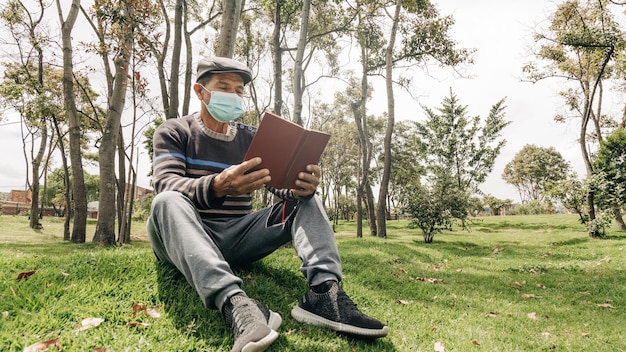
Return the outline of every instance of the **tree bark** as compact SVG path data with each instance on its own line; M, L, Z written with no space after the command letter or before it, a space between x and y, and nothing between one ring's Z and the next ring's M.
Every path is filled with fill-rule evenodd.
M216 55L218 56L232 58L234 54L235 43L242 6L242 0L223 0L222 3L223 12L222 19L222 23L217 42Z
M294 65L294 75L293 79L294 95L294 109L293 118L294 122L300 125L303 125L302 114L303 105L302 100L304 85L303 63L304 53L307 44L307 40L309 25L311 0L304 0L301 15L301 24Z
M273 66L274 64L274 103L273 112L279 115L282 115L282 106L283 102L282 97L282 59L281 34L281 27L282 23L281 14L281 2L276 2L276 5L274 19L274 26L272 34Z
M59 0L57 0L57 7L61 24L61 28L63 48L63 82L64 104L68 115L69 133L69 148L70 160L72 171L72 203L67 204L68 209L73 205L73 226L71 240L77 243L84 243L86 238L87 202L84 179L84 173L82 164L81 141L81 132L80 121L76 107L74 95L73 64L72 59L73 53L71 33L75 24L80 6L80 0L73 0L66 20L63 20L61 6Z
M386 221L388 212L387 205L387 199L388 189L391 171L391 142L394 129L395 117L395 103L393 89L393 53L398 27L399 18L402 7L402 0L397 0L392 25L389 42L385 53L386 73L385 81L386 85L388 118L384 140L384 147L383 170L379 191L377 211L377 237L386 238Z
M114 165L121 119L121 114L124 108L128 81L128 72L133 41L133 28L132 19L134 15L132 6L127 3L125 16L130 20L124 22L126 27L122 29L124 33L128 33L119 44L119 51L114 59L115 73L112 91L109 100L104 132L101 141L99 153L100 186L98 220L93 241L103 245L115 245L115 220L116 188L117 184ZM124 193L123 189L118 191Z
M55 129L58 136L57 143L60 151L60 155L63 167L64 175L63 183L64 185L64 192L65 206L63 240L68 241L70 240L70 221L72 212L70 210L71 206L71 199L70 186L71 188L69 173L67 159L65 152L65 146L63 138L64 137L59 126L58 120L56 116L54 116L52 121Z
M180 60L180 56L182 45L182 34L183 0L176 0L175 6L174 27L173 49L172 53L169 92L169 105L167 113L167 119L176 118L178 117L178 106L179 104L178 99Z

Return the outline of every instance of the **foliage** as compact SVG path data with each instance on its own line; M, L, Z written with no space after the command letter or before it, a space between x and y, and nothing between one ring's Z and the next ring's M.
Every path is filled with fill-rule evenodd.
M51 172L48 176L46 191L46 196L45 198L47 202L44 206L52 206L63 214L66 208L64 193L65 193L64 178L66 171L61 168L57 168ZM84 171L85 189L88 202L97 201L99 196L99 175L92 175ZM67 170L69 173L71 179L71 170Z
M466 203L468 199L461 190L457 189L451 179L444 180L439 178L434 184L423 186L417 183L408 186L405 190L403 203L404 205L403 210L412 217L409 228L421 228L425 243L432 243L435 234L440 233L444 230L451 228L453 218L460 218L463 212L467 211L468 207Z
M573 87L566 85L561 94L565 101L567 109L577 118L581 118L578 142L588 176L592 176L593 171L589 148L595 143L601 141L605 128L614 123L610 117L602 113L603 89L604 85L616 76L615 64L616 58L623 55L626 43L623 37L619 21L616 21L608 5L608 0L569 0L559 4L550 19L550 25L546 34L536 34L536 42L539 47L536 56L543 67L534 62L526 65L523 69L527 77L533 82L552 77L563 78L568 82L574 83ZM590 221L594 220L595 215L594 192L587 192L587 201ZM554 120L562 122L565 118L561 115L557 115ZM596 237L596 233L590 231L590 236ZM588 143L587 138L591 139Z
M576 173L570 173L566 178L556 181L548 182L546 195L551 200L560 204L568 210L578 214L580 222L584 224L588 220L585 209L585 202L587 190L583 182L578 179Z
M470 212L469 205L469 198L479 191L478 187L493 169L495 160L505 143L505 139L500 139L500 133L509 123L504 118L504 99L493 105L488 116L482 122L480 116L467 117L467 106L460 105L459 101L454 93L450 90L450 96L444 99L438 113L425 107L427 118L425 122L415 122L417 142L421 153L421 161L426 174L425 188L437 195L431 200L439 204L431 206L425 214L432 214L426 222L432 225L424 227L433 229L446 223L446 218L450 216L464 221ZM442 212L437 216L432 216L434 211ZM433 232L427 229L427 233Z
M489 206L490 210L490 215L500 215L500 212L502 208L512 205L513 201L510 199L500 199L494 196L489 194L489 195L484 196L482 202L483 200L484 206L485 205Z
M154 197L153 193L142 198L138 199L134 202L133 221L141 221L143 222L147 220L150 213L151 205L152 201Z
M622 207L626 202L626 130L622 128L616 130L600 143L600 147L593 162L593 168L595 173L604 180L603 187L596 190L595 198L601 208L605 209L613 207Z
M565 178L570 168L569 164L554 147L541 147L528 144L523 147L505 167L503 172L502 177L506 182L516 187L520 195L522 202L537 200L538 201L544 201L547 185L552 182L556 182Z
M532 215L551 214L555 212L553 205L551 203L544 201L534 199L527 202L516 207L516 212L520 215Z

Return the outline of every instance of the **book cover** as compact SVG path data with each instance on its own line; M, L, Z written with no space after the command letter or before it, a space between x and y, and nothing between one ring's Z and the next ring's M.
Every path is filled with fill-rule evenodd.
M245 156L244 161L257 157L262 157L262 163L254 170L266 168L270 170L271 181L269 185L277 189L290 188L296 188L295 183L299 172L305 171L307 164L317 164L330 138L330 134L319 131L307 129L270 112L265 112L255 135Z

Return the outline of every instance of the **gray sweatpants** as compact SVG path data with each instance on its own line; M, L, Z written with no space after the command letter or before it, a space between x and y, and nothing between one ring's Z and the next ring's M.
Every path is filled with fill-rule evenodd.
M147 223L147 230L152 247L158 259L174 265L195 289L207 307L220 309L227 298L233 294L241 291L242 280L233 273L231 267L253 262L268 255L291 240L298 255L302 261L301 271L311 287L328 280L340 280L342 275L339 255L333 232L319 197L315 196L309 200L299 202L284 223L274 221L275 215L281 211L283 204L279 203L259 211L238 218L202 219L191 201L179 192L167 191L159 194L154 198L150 216Z

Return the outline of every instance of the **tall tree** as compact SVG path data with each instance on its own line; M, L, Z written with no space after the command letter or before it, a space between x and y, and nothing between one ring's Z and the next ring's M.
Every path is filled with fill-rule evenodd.
M121 118L124 108L127 91L131 54L141 55L141 49L148 46L144 43L149 39L141 33L152 33L156 23L153 18L145 15L158 13L157 8L150 1L142 0L130 0L115 2L108 0L97 0L92 16L86 15L98 39L97 52L102 57L107 85L107 111L99 149L100 189L99 215L93 242L109 245L115 244L116 192L126 193L123 187L124 175L119 175L120 182L115 173L116 151L118 147ZM126 159L122 156L117 161L125 164Z
M503 172L502 177L506 182L514 186L518 191L521 201L525 202L534 200L539 201L543 201L547 196L546 192L550 183L554 183L566 178L570 171L570 165L554 147L541 147L528 144L521 149L510 162L506 164Z
M391 172L392 156L391 145L395 121L395 102L393 88L394 49L397 35L402 7L402 0L396 0L395 9L392 19L392 26L388 44L385 53L385 80L387 99L387 123L384 140L383 174L380 182L379 193L377 208L377 236L385 238L387 233L386 230L386 222L389 211L387 204L387 197Z
M467 117L467 106L461 105L456 95L450 90L450 95L443 100L441 107L437 109L439 113L424 106L427 117L425 122L415 122L421 147L424 152L424 162L427 173L433 179L432 184L437 185L437 190L441 187L447 188L449 193L457 193L456 208L450 210L454 217L464 221L468 214L468 209L464 206L469 204L469 197L478 192L479 188L493 168L495 161L506 141L500 137L501 130L510 123L504 119L504 98L492 106L488 115L483 121L479 116Z
M30 168L32 169L32 181L27 180L31 194L30 220L29 226L34 229L42 228L39 219L40 212L39 210L40 172L48 144L50 112L46 103L48 92L44 85L44 48L50 39L41 27L46 8L45 2L41 0L37 1L37 10L29 10L21 0L10 0L0 15L0 19L7 27L17 50L19 63L17 67L12 68L13 76L11 86L18 89L5 90L3 95L13 101L12 106L18 111L24 120L33 144L31 146ZM35 145L34 140L37 136L39 140L39 146L34 151ZM20 102L13 99L21 95L25 100ZM5 88L9 82L5 81Z
M569 110L575 113L581 120L578 140L583 160L587 173L587 177L593 177L593 171L589 148L590 145L602 140L602 119L607 118L602 112L603 81L610 79L613 72L613 65L616 55L624 49L624 43L619 26L606 6L607 0L571 0L560 3L550 19L550 26L546 33L537 34L535 39L540 47L536 55L539 62L546 63L545 67L540 67L539 63L530 63L523 68L532 82L552 77L565 77L569 81L577 83L577 87L566 89L562 92ZM590 188L587 197L590 221L595 220L595 205L593 188ZM589 236L598 237L599 233L591 226ZM563 121L563 116L556 116L557 121ZM592 139L589 144L588 137L591 132Z
M63 87L65 106L68 115L69 131L69 149L71 166L73 175L71 184L72 188L73 216L73 226L71 240L77 243L84 243L86 239L87 201L85 190L84 170L82 164L81 139L81 125L76 105L74 91L74 78L72 33L77 17L80 5L80 0L72 0L71 6L66 19L64 21L60 1L58 0L56 2L59 19L61 26L61 31L63 50Z

